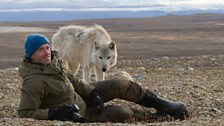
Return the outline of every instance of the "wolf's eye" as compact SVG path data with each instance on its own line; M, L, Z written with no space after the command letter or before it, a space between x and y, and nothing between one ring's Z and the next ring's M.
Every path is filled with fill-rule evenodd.
M99 57L99 59L102 59L102 57Z
M111 57L108 57L109 60Z

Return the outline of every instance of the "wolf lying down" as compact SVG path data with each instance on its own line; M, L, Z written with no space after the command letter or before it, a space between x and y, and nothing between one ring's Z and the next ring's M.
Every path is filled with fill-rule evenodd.
M104 80L104 72L108 71L111 67L115 65L117 61L117 55L118 57L116 45L114 41L112 41L110 36L107 32L103 27L99 25L95 25L91 27L72 25L68 26L61 27L53 36L52 39L52 49L58 51L60 56L64 62L67 69L70 69L73 73L75 76L79 70L80 64L82 68L83 78L84 82L90 83L91 71L93 69L95 69L96 81L100 81Z

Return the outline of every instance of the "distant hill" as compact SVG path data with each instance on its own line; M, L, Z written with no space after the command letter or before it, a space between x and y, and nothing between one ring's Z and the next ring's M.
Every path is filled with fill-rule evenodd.
M113 18L138 18L155 17L167 15L183 15L198 14L205 13L220 14L224 14L224 10L189 10L173 12L157 11L62 11L45 11L41 10L43 11L15 11L1 12L0 10L0 22L13 21L11 22L31 21L59 21L70 20L89 19L94 19Z
M23 47L23 42L26 35L30 33L41 33L51 38L58 28L62 26L69 25L88 25L99 24L106 28L110 34L112 38L116 43L118 48L119 58L122 59L143 59L147 58L168 56L169 57L191 56L204 55L215 55L224 54L224 45L223 41L224 31L224 14L203 14L183 15L179 15L167 14L169 15L150 18L125 18L103 19L80 20L60 21L46 21L38 22L40 21L30 22L0 22L0 68L14 67L18 66L24 54Z

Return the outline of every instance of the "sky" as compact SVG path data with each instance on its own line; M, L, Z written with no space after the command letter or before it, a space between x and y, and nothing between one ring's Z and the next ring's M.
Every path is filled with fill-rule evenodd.
M112 9L117 8L115 9L121 8L119 9L134 10L131 8L135 8L138 12L138 10L148 10L153 9L158 10L163 9L175 11L175 10L186 9L220 9L224 8L224 0L172 0L0 0L0 10L19 9L29 9L33 8L38 9L49 9L49 10L53 8L56 10L56 9L65 8L69 10L70 9L76 9L91 8L99 11L103 11L107 8L111 8L112 6Z

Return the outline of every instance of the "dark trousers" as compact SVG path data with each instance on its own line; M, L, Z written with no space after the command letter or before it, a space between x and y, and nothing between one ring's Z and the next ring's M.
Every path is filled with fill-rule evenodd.
M145 93L145 89L143 88L138 84L134 82L127 80L104 80L106 81L101 81L94 84L96 88L96 89L103 100L105 102L107 102L116 98L122 99L125 100L132 102L137 102L143 97ZM104 122L108 121L115 122L123 122L133 117L134 116L134 112L130 109L126 107L111 105L107 105L101 114L97 114L95 111L90 108L87 108L86 115L87 121L94 122Z

